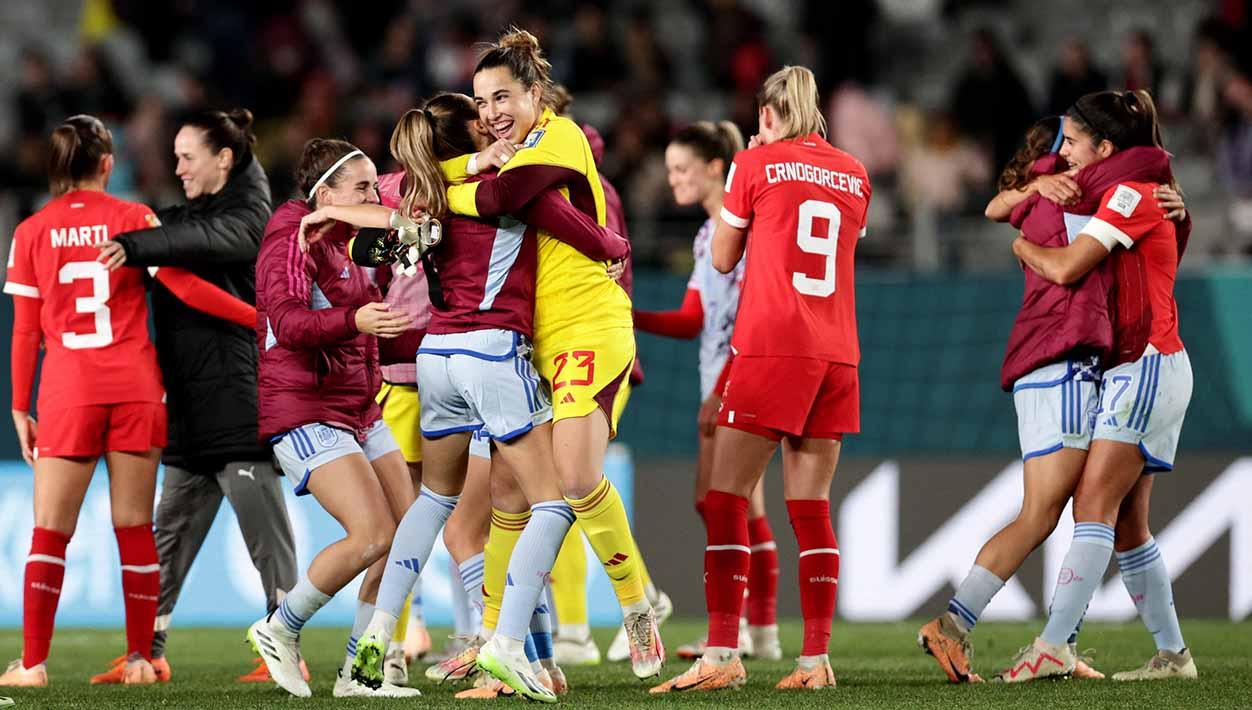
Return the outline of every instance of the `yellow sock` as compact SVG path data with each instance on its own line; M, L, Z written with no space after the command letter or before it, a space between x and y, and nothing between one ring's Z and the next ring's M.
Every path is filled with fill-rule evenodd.
M630 529L625 509L619 494L607 478L603 479L587 497L580 499L565 499L575 512L579 523L612 583L620 605L624 608L639 602L645 597L639 554Z
M406 597L400 615L397 620L396 629L391 640L398 643L403 643L407 637L407 632L410 616L410 612L412 601L412 593Z
M505 587L509 560L522 532L530 518L530 512L516 513L508 513L493 508L488 539L484 549L484 593L483 630L494 631L498 621L502 598Z
M552 571L551 584L557 619L560 624L583 625L588 624L587 589L586 581L587 573L587 563L581 525L576 522L571 528L560 549Z

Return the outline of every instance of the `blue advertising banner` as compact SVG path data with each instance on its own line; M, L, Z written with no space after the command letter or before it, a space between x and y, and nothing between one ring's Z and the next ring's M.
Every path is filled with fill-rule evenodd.
M224 502L183 588L171 623L176 626L245 626L264 613L264 598L258 573L254 569L228 502ZM76 532L67 551L67 566L57 618L60 626L120 627L124 624L118 553L110 519L107 473L101 464L86 496ZM22 577L33 524L33 483L31 470L21 461L4 461L0 463L0 627L20 627L22 618ZM295 534L299 567L302 573L314 554L343 535L342 528L309 496L296 498L287 486L287 506ZM449 556L440 540L423 575L423 609L428 625L451 626ZM620 624L620 610L607 577L599 565L588 564L589 620L596 625ZM633 465L627 448L613 444L606 459L606 474L619 490L628 511L633 511ZM310 623L322 625L351 626L360 577L339 593ZM595 562L594 553L588 548L589 561Z

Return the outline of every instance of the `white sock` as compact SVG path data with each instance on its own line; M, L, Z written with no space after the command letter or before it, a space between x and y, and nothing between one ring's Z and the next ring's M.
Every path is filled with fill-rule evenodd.
M466 591L460 575L459 568L455 561L449 558L449 573L451 584L451 605L453 613L454 627L454 635L459 636L464 636L474 633L475 627L473 620L473 615L470 608L469 596Z
M573 511L563 499L537 503L531 506L531 516L520 536L509 561L505 591L502 599L497 634L512 639L524 639L530 631L531 619L544 593L545 585L561 545L575 519Z
M481 619L484 606L483 593L484 553L480 552L461 563L458 568L463 590L467 598L471 613L471 629L478 630L481 626Z
M410 624L415 623L420 626L424 626L423 604L422 597L422 579L420 575L415 579L411 593L412 597L410 608Z
M719 647L707 646L702 657L707 662L716 665L724 665L730 662L739 655L738 650L726 647Z
M434 544L460 496L444 496L433 492L423 486L419 495L397 526L376 601L377 607L393 616L399 617L406 598L413 589L416 579L430 558Z
M1062 565L1047 621L1041 637L1045 642L1054 646L1064 646L1077 627L1091 599L1101 582L1113 551L1114 530L1111 526L1097 522L1080 522L1075 525L1073 540Z
M355 658L357 642L364 633L374 613L375 605L366 601L358 600L354 621L347 644L345 668L350 669L352 663Z
M829 663L828 654L822 654L810 656L800 656L798 659L798 667L804 670L812 670L816 668L821 667Z
M974 628L979 618L991 600L1006 583L987 569L975 564L957 589L956 593L948 603L948 610L961 628L967 633Z
M1180 653L1186 646L1182 636L1172 594L1172 584L1159 549L1153 537L1137 548L1116 554L1123 582L1144 624L1152 634L1158 650Z
M298 635L304 624L321 608L330 601L332 597L318 590L309 580L306 573L285 597L271 618L278 620L292 635Z
M540 662L546 665L553 660L554 652L552 634L552 617L548 603L545 584L545 593L541 597L532 615L529 629L536 650L536 654Z

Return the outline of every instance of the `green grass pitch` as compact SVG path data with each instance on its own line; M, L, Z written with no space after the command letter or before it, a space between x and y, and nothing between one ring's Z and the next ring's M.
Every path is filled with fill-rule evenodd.
M1183 629L1194 653L1200 673L1199 681L1126 684L1107 681L1055 681L1013 686L950 686L936 665L915 646L916 623L874 624L836 623L831 656L839 687L829 692L773 691L773 684L793 667L791 662L748 661L749 687L738 691L648 697L646 684L635 681L625 663L566 669L573 691L562 704L611 708L732 704L753 710L808 707L887 708L1033 708L1129 708L1136 709L1252 707L1252 622L1184 621ZM46 689L0 689L0 695L12 696L18 708L87 708L91 710L146 708L332 708L363 703L373 706L458 707L481 705L484 701L454 701L454 688L420 681L423 696L415 700L343 700L330 697L334 674L342 659L346 629L309 628L303 636L302 649L314 676L312 699L295 699L273 686L239 686L232 678L250 669L251 655L243 641L243 629L174 629L168 647L174 681L153 688L91 687L87 681L124 647L121 630L58 630L49 667L52 686ZM1138 622L1121 625L1087 624L1080 646L1095 649L1094 665L1107 673L1139 666L1153 651L1150 639ZM975 669L987 675L1007 664L1015 650L1029 642L1040 624L983 623L975 632ZM662 629L670 649L699 635L704 624L691 620L673 620ZM5 660L16 656L20 647L20 631L0 631L0 652ZM784 651L792 655L799 653L800 623L793 621L783 626ZM682 670L686 664L675 659L666 664L665 678ZM612 631L603 629L597 636L604 649Z

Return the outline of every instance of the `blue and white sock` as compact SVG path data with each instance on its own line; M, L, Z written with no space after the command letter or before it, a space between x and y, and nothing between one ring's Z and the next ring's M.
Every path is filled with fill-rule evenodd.
M1076 629L1090 601L1101 582L1113 551L1114 531L1111 526L1097 522L1080 522L1075 525L1073 540L1062 565L1050 609L1050 614L1041 637L1046 643L1058 646L1067 643L1070 636Z
M454 636L465 636L475 633L476 627L473 623L473 616L470 609L468 595L465 590L459 571L459 567L453 559L449 558L448 571L451 584L451 602L454 624Z
M972 630L991 599L1003 588L1005 582L987 569L975 564L957 589L955 594L948 603L948 610L961 628L967 633Z
M355 657L357 642L364 633L367 626L373 615L375 608L374 604L360 600L358 600L354 621L346 647L345 674L350 673L351 665Z
M423 605L422 594L422 579L420 575L415 579L412 591L412 599L410 609L410 619L414 621L419 625L424 625Z
M553 626L549 603L547 597L547 585L545 585L545 592L541 596L532 616L530 626L530 637L534 644L539 662L546 668L550 668L555 665L552 632Z
M419 495L397 526L376 601L377 610L390 616L393 628L395 619L399 616L406 598L412 590L418 576L429 560L435 543L460 496L446 496L438 494L423 486Z
M484 563L484 553L480 552L461 563L458 568L463 590L467 598L471 616L471 633L481 631L483 608L484 610L483 587Z
M1144 624L1152 635L1158 649L1179 654L1186 646L1182 636L1172 594L1172 584L1162 556L1154 538L1149 538L1146 543L1129 551L1117 553L1117 559L1123 582Z
M318 590L309 580L307 574L302 576L293 589L287 593L282 602L271 618L278 620L292 635L298 635L305 624L317 611L330 601L332 597Z
M532 616L541 599L559 549L575 518L573 511L562 499L537 503L531 506L531 516L520 536L509 562L506 584L496 633L510 639L521 640L528 637Z

